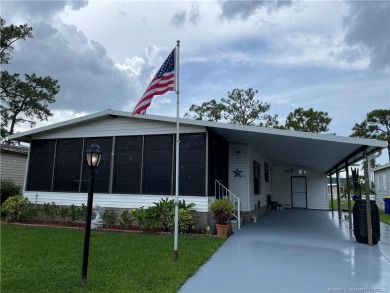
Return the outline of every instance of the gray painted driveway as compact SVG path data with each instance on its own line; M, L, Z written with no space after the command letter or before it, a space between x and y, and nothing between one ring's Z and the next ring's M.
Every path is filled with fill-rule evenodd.
M257 223L248 223L234 233L209 260L178 290L183 293L188 292L390 292L390 230L388 225L381 225L382 241L377 245L372 247L355 241L346 221L340 221L328 211L322 211L289 209L282 211L271 211L259 219Z

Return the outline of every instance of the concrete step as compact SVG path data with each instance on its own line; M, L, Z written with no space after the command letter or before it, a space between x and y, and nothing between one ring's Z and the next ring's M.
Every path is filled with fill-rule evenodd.
M236 219L234 219L230 221L231 223L232 229L234 230L238 229L238 220ZM243 223L243 219L241 217L241 221L240 224L242 228Z

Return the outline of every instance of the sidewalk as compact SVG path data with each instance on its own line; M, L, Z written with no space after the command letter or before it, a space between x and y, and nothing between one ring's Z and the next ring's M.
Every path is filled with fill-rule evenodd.
M264 216L256 223L248 223L234 233L200 270L186 282L178 292L191 292L353 292L352 288L362 288L357 292L390 292L390 227L384 223L381 227L382 241L377 245L372 247L355 241L346 221L339 222L338 218L327 211L301 210L287 209L283 211L272 211Z

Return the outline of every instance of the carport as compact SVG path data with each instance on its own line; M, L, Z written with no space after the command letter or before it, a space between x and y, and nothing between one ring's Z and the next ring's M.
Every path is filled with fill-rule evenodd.
M387 292L390 288L390 266L388 244L380 243L372 247L355 242L346 222L340 220L327 211L289 209L282 211L270 211L256 223L249 223L240 230L236 231L198 272L183 285L179 292L354 292ZM390 231L385 229L382 238L389 239Z
M368 162L371 157L375 157L381 153L382 149L387 147L386 141L329 135L275 129L258 127L250 127L238 125L209 123L208 127L212 129L230 142L240 143L248 145L255 151L262 154L269 159L273 166L282 166L291 170L298 169L308 169L328 175L332 184L332 178L335 174L337 185L339 181L339 173L345 170L347 179L349 182L350 167L359 161ZM367 197L367 226L371 228L371 214L369 197ZM338 208L338 217L341 218L341 200L339 192L341 190L337 187ZM367 165L365 163L366 194L369 194L369 185ZM351 191L347 189L348 197L348 206L352 206L351 199ZM368 244L372 246L372 236L369 232L368 239ZM349 228L352 229L352 217L350 213L349 218Z

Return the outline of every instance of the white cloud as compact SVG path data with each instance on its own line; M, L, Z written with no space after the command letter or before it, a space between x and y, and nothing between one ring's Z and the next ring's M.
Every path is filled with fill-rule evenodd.
M57 78L61 85L61 92L53 108L77 112L103 110L107 108L131 110L160 66L175 45L177 39L181 39L180 56L181 114L185 113L192 104L223 97L234 88L245 88L252 87L260 90L260 98L271 104L271 112L282 118L299 106L327 111L333 119L331 131L346 135L354 122L360 122L371 107L390 106L389 78L376 64L387 64L383 58L389 49L381 40L388 40L389 30L379 28L386 19L380 11L371 12L371 2L357 4L341 1L294 1L284 3L280 1L253 1L240 6L241 2L201 1L196 2L184 1L92 1L87 4L83 3L46 3L39 8L16 2L2 3L3 16L10 16L8 22L28 23L34 27L34 39L19 43L11 66L15 72L32 72ZM171 92L155 99L147 113L175 116L175 95ZM171 21L181 13L182 17L173 26ZM375 29L374 35L370 36L369 29ZM370 24L378 16L378 23ZM78 4L77 11L70 6ZM353 111L347 106L354 103Z

